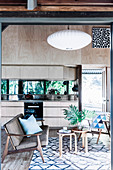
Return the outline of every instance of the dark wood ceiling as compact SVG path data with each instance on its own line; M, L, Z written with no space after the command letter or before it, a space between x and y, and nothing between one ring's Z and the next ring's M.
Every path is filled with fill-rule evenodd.
M23 5L27 4L27 0L0 0L0 5L6 5L4 6L11 5Z
M38 11L66 11L64 12L69 11L77 12L82 11L93 11L98 12L96 11L101 11L106 12L104 11L112 12L113 10L113 0L37 0L38 3L36 8L33 9L32 12L35 11L35 12ZM27 8L27 0L0 0L0 12L7 11L13 12L16 11L20 12L21 11L26 11L24 12L30 11Z
M53 5L54 7L54 5L58 6L63 5L113 5L113 0L37 0L39 6L40 5L45 5L49 6L47 5L51 6ZM0 0L0 5L7 5L5 6L10 5L23 5L27 4L27 0Z
M113 5L113 0L38 0L38 4L43 5L52 5L50 6L55 5L59 5L57 6L62 5Z

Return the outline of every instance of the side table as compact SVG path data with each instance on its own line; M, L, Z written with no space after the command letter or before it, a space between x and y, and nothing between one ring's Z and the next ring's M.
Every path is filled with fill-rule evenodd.
M60 158L62 155L62 141L63 137L68 136L70 136L70 150L72 150L72 136L76 137L75 138L75 153L77 153L77 140L76 133L62 133L58 132L57 134L59 135L59 146Z
M88 152L88 147L87 134L88 131L86 130L73 129L72 132L76 133L74 134L80 133L78 134L82 135L82 147L84 148L85 146L85 152Z

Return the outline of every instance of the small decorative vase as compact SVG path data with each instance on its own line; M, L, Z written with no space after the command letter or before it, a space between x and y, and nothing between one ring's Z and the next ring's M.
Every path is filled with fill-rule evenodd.
M82 122L78 122L72 130L82 130L83 126L82 127Z
M78 125L78 129L81 130L82 130L82 122L79 122Z

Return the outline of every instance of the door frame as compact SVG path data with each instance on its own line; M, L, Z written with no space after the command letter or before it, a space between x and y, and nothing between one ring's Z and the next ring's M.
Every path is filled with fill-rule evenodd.
M72 17L74 18L68 17L61 18L57 17L57 19L54 15L54 17L46 17L34 18L36 17L31 18L25 17L27 18L20 18L14 17L10 18L6 17L6 18L4 17L0 18L0 75L1 77L1 72L2 66L1 67L2 51L2 29L4 24L11 25L63 25L67 24L78 25L110 25L111 27L111 40L110 57L110 83L111 99L111 103L113 102L113 17L92 17L88 18L82 17L83 18ZM111 104L111 138L111 169L113 169L113 105ZM1 78L0 79L0 103L1 101ZM0 146L1 144L1 139L0 141Z
M107 67L104 67L102 70L102 112L106 112L107 106Z

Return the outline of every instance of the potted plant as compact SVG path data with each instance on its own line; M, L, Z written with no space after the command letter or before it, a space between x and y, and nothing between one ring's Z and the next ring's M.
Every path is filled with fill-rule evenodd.
M94 116L95 115L95 111L93 111L85 110L85 109L81 111L79 111L77 107L72 105L70 105L68 109L64 109L64 115L66 116L65 119L69 120L71 125L78 125L78 128L81 129L82 127L81 123L86 117L89 118L90 116L90 118Z
M70 105L68 109L64 109L64 115L66 116L65 119L69 120L71 125L78 125L79 123L79 128L81 128L81 124L82 120L84 120L86 116L86 110L80 111L78 110L76 106Z

